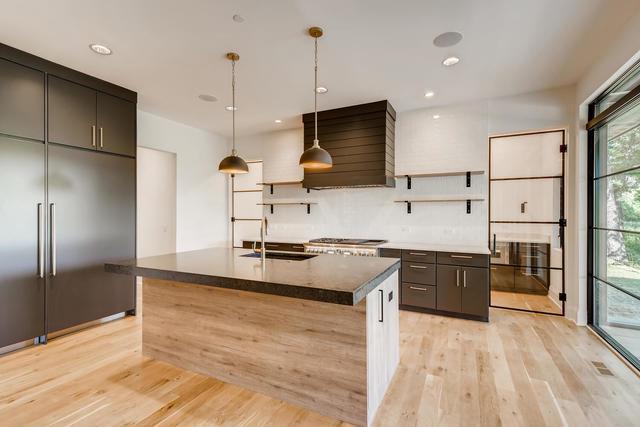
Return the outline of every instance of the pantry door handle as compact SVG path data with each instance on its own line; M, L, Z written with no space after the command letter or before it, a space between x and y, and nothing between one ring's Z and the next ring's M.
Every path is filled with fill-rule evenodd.
M45 262L44 245L45 247L44 238L44 219L43 204L39 202L37 206L38 208L38 275L40 278L44 278L44 266Z
M55 277L57 273L57 254L56 245L57 247L56 238L56 208L55 203L50 203L50 245L51 267L51 275Z

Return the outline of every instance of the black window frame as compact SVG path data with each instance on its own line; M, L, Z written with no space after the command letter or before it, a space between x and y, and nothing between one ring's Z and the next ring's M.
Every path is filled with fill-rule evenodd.
M595 251L594 242L595 230L603 229L595 224L595 180L603 177L595 177L595 164L596 158L595 151L596 133L600 127L605 125L640 104L640 83L636 84L628 93L603 111L597 114L597 106L606 96L636 73L640 73L640 62L639 60L588 105L588 122L586 126L588 133L587 180L587 218L588 230L587 247L587 322L589 326L632 365L640 370L640 356L632 354L613 337L595 323L595 302L596 294L595 289L598 281L619 290L619 287L597 277L594 272ZM624 291L627 295L636 298L636 296ZM640 169L639 165L633 169Z

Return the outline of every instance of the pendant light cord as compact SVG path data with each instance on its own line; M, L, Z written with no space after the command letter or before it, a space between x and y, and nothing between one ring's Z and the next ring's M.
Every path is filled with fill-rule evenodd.
M314 127L315 129L315 133L314 146L319 144L318 138L317 125L318 120L317 115L317 98L318 92L317 94L318 82L318 39L319 38L315 37L315 69L314 92L314 118L315 123Z
M236 156L235 141L235 110L236 112L235 101L235 60L232 60L232 155Z

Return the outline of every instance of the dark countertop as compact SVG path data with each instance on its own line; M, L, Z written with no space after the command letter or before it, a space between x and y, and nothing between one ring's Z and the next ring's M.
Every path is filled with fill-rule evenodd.
M241 257L252 250L224 248L211 248L200 250L177 253L104 264L108 272L220 287L346 305L357 305L371 290L400 268L400 260L393 258L387 258L329 255L320 255L306 260L298 261L267 259L263 270L260 258Z

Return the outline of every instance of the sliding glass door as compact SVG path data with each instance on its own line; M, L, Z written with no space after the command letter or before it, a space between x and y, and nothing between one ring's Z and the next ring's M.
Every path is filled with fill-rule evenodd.
M640 367L640 94L634 97L634 89L638 91L638 75L637 69L608 91L591 105L590 138L590 186L589 203L590 207L589 278L590 322L596 331L623 354L630 362Z

